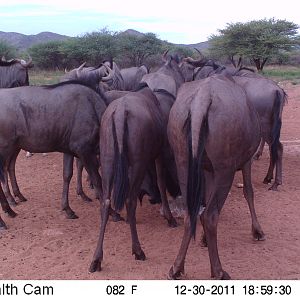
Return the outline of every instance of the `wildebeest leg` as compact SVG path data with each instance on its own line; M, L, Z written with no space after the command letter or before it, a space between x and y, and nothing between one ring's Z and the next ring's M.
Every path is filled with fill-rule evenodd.
M273 184L269 189L269 190L273 190L276 191L278 186L282 184L282 162L283 150L283 146L281 142L279 142L277 149L277 156L276 167L275 176L275 180Z
M269 146L269 152L270 156L269 165L268 171L266 177L264 179L263 183L266 184L270 183L272 181L273 177L274 164L273 164L271 149L270 144Z
M77 195L79 195L84 201L88 202L92 202L92 199L91 199L84 193L82 185L82 179L83 165L81 161L77 158L76 157L77 174Z
M162 201L162 209L164 217L166 218L170 227L176 227L177 223L171 212L168 202L167 196L166 193L166 186L165 177L166 175L164 170L163 165L162 157L158 157L155 162L156 166L157 178L157 182L159 189Z
M192 236L191 231L190 219L186 211L186 215L184 219L184 232L180 248L177 256L174 263L170 269L168 275L168 279L179 279L184 272L185 259L189 244ZM180 185L180 189L182 193L182 197L186 204L187 194L187 189L188 167L188 149L184 146L182 147L176 142L173 143L173 148L175 155L176 163L178 178ZM171 135L172 140L175 135ZM170 140L170 134L169 137Z
M101 271L101 265L103 258L103 244L105 231L108 220L109 215L111 211L118 215L113 209L112 211L110 197L111 199L111 187L113 175L113 169L112 167L113 163L109 164L108 161L108 167L105 168L106 172L105 176L103 178L103 196L105 200L100 199L100 217L101 215L99 234L97 245L92 261L90 265L89 270L91 272Z
M251 216L252 224L252 234L255 240L265 240L265 236L263 231L257 219L257 218L254 206L254 196L252 184L251 179L251 161L249 161L243 166L242 170L243 180L244 185L243 186L243 190L244 196L247 201L249 208Z
M88 173L95 188L97 199L102 199L103 192L102 191L102 180L98 170L99 166L99 162L96 155L93 154L89 152L87 152L82 154L78 154L79 158L81 161L84 167Z
M214 187L209 183L213 182L213 172L209 172L204 170L206 181L207 183L205 187L205 199L209 199L210 196L212 192L212 190ZM203 212L200 216L200 220L202 225L203 231L201 239L201 243L203 247L207 247L207 243L205 231L204 222L204 215ZM205 207L205 204L204 205Z
M184 273L184 267L185 259L189 244L192 236L191 233L190 220L189 216L186 216L184 220L184 232L183 237L180 248L178 254L174 263L170 269L168 275L168 279L179 279Z
M85 153L85 155L81 155L79 158L82 162L89 175L96 192L96 198L100 200L102 199L102 193L103 195L102 188L102 180L100 175L98 171L99 169L99 162L98 157L90 154L86 155ZM110 207L109 208L109 214L111 215L114 222L124 220L117 212Z
M133 165L130 174L130 182L129 195L127 201L126 200L127 218L130 226L132 241L132 254L134 254L136 260L145 260L146 257L141 247L138 237L136 226L136 212L137 200L141 185L146 171L144 167L146 165L139 163L135 163L137 164Z
M216 174L214 174L214 178L213 182L205 184L213 184L214 188L212 192L211 197L207 200L206 207L203 218L206 237L208 248L211 267L211 274L212 278L219 279L230 279L230 277L222 268L218 252L217 241L217 226L220 212L223 206L232 184L234 176L234 172L220 172L220 171Z
M145 254L141 247L138 237L136 226L136 212L137 200L138 192L135 190L129 197L126 203L127 217L128 223L129 221L130 226L132 241L132 254L135 255L135 259L138 260L145 260L146 258Z
M265 141L263 137L262 137L258 148L255 154L254 153L253 159L258 160L260 157L262 155L265 143Z
M70 208L69 203L69 187L71 179L73 175L73 166L74 156L66 153L63 156L63 186L62 201L61 206L62 204L62 210L65 211L67 218L71 219L75 219L78 218L74 211Z
M101 217L100 226L100 231L97 246L91 263L89 268L89 272L92 272L101 271L101 265L103 258L103 244L105 231L109 215L109 211L111 204L109 199L107 199L103 201L100 201L100 213Z
M4 191L5 196L8 201L10 205L15 206L17 205L17 203L12 195L10 191L8 179L8 166L6 166L4 170L4 183L2 184L3 188L3 193Z
M22 202L28 201L27 200L22 194L17 183L15 171L15 166L17 157L20 151L20 149L16 151L16 152L12 157L12 158L9 164L8 170L11 183L14 195L16 197Z
M14 217L17 215L11 208L4 194L0 183L0 203L3 211L8 214L8 216L13 218ZM3 225L2 228L6 229L5 223L0 221L0 227L1 229L1 224ZM0 216L0 220L2 220L1 218Z

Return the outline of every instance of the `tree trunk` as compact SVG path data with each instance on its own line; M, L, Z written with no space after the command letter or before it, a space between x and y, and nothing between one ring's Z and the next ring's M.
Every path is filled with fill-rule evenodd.
M258 72L262 72L264 66L268 59L268 57L266 57L266 59L265 57L261 63L261 59L257 58L252 58L255 64L258 71Z

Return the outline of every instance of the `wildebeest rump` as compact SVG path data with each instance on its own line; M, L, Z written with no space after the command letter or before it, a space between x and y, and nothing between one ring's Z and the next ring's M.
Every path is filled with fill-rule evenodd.
M253 191L251 181L251 159L256 150L260 140L260 126L257 112L247 101L245 93L233 80L224 76L214 76L203 80L183 84L178 93L177 98L170 112L168 127L168 135L171 146L174 152L181 191L186 203L188 212L185 221L184 237L176 260L169 272L169 277L173 279L180 277L184 270L184 262L190 239L195 232L197 216L200 210L204 209L201 218L208 247L212 277L219 279L225 279L230 277L222 268L217 249L217 226L219 215L232 184L235 172L240 169L243 173L244 185L244 194L250 209L252 220L252 233L255 239L264 239L264 234L256 218L253 201Z
M259 148L255 156L256 159L262 154L262 150L265 142L269 145L270 155L270 161L267 174L264 179L263 183L270 183L273 178L273 171L276 170L274 182L269 189L277 190L278 185L282 185L282 163L283 147L280 141L280 136L282 120L282 115L283 107L286 102L287 95L275 82L242 66L235 68L226 67L218 64L212 60L207 60L204 66L201 63L199 68L195 69L194 79L196 80L205 78L214 74L232 75L235 82L244 88L247 96L256 109L259 115L261 124L261 136L262 140ZM189 58L189 62L197 66L199 62L195 60L194 61Z
M90 175L98 193L101 194L101 179L98 172L98 161L96 156L98 152L99 132L100 120L106 106L101 96L88 86L73 82L65 82L60 84L44 87L31 86L0 90L0 125L1 129L0 134L0 161L5 171L9 168L14 170L15 160L20 150L22 149L33 152L52 152L56 151L65 153L79 158ZM10 176L12 185L15 195L21 194L16 181ZM63 203L63 209L72 213L68 203ZM4 172L5 181L7 179L7 172Z

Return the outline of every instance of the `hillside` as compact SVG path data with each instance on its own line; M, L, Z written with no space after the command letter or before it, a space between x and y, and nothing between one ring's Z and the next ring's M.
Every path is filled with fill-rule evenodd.
M13 32L6 32L0 31L0 40L3 40L7 42L11 45L15 47L19 50L25 50L35 44L52 41L55 41L64 40L71 37L50 32L42 32L35 35L27 35L19 33Z
M6 32L0 31L0 40L3 40L7 42L11 45L17 48L18 50L23 51L35 44L52 41L57 41L64 40L72 37L63 35L51 32L42 32L35 35L27 35L19 33L13 32ZM191 48L196 48L200 50L206 50L209 46L208 41L194 44L177 44L180 46L185 46ZM133 29L128 29L123 32L123 34L141 36L144 34Z

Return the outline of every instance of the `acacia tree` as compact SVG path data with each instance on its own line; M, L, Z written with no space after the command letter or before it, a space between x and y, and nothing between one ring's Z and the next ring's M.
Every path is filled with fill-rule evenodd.
M15 58L16 56L17 51L16 48L7 43L7 42L0 40L0 58L3 57L7 58L5 59Z
M160 39L158 39L154 33L147 33L140 36L135 35L123 34L119 34L118 39L118 46L119 60L124 63L124 62L132 66L140 66L145 63L146 60L151 56L156 54L161 53L162 49L163 43Z
M212 35L209 40L211 45L210 50L213 56L222 57L226 56L230 58L231 62L236 66L235 57L250 59L256 66L257 70L261 71L268 60L277 55L283 50L289 51L296 45L299 43L299 37L297 37L297 29L300 27L295 23L284 20L277 20L273 19L265 19L243 23L229 23L225 29L219 29L219 35Z
M64 43L64 41L49 41L51 42L41 43L37 44L28 49L28 51L32 58L34 62L39 68L46 69L60 69L62 68L63 56L60 49Z

